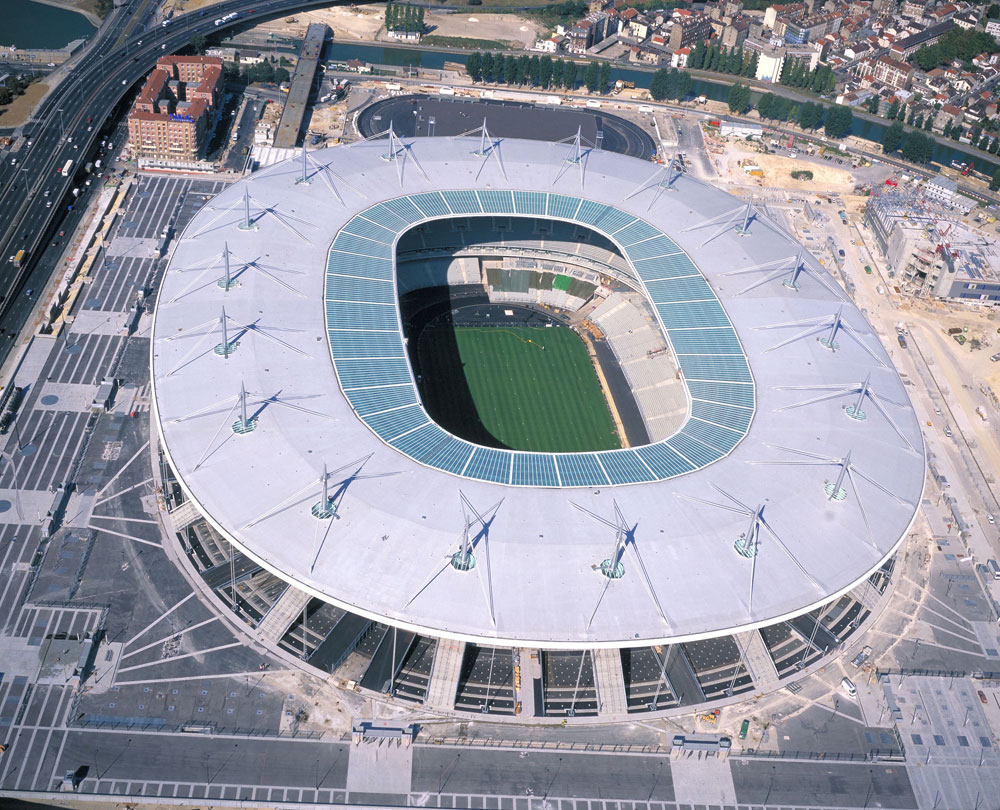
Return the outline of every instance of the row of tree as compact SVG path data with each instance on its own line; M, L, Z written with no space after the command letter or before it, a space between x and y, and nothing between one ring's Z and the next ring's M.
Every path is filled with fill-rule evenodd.
M579 63L569 60L554 59L547 55L517 56L486 52L472 52L466 59L466 73L474 81L523 86L527 85L540 87L544 89L555 88L574 89L581 79L589 92L606 93L610 83L611 67L607 62L588 61L581 75Z
M827 107L818 102L798 102L775 93L764 93L757 103L757 110L761 119L766 121L793 122L804 129L815 130L823 126L826 135L831 139L839 140L848 134L853 123L853 113L849 107L840 105ZM745 112L749 105L749 87L742 85L736 85L730 90L729 109L736 113Z
M414 6L409 3L398 3L390 2L386 4L385 17L385 26L388 31L412 33L410 32L422 33L424 29L424 8L420 6Z
M690 69L700 69L747 77L754 77L756 73L758 56L756 52L752 52L749 56L740 49L735 48L727 49L714 43L708 45L703 41L699 41L688 56L687 65Z
M804 61L796 59L785 59L779 79L779 84L786 86L810 90L818 94L830 93L836 88L836 77L832 69L826 65L819 65L812 70L808 70Z
M896 120L883 133L882 141L883 153L888 154L900 149L902 157L916 163L926 163L931 159L936 141L933 137L927 135L920 131L914 130L907 132L902 121Z

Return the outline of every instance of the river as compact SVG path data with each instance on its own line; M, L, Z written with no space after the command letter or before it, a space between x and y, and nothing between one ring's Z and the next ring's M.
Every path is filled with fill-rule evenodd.
M61 49L73 40L92 36L97 30L84 15L67 9L27 0L0 0L0 45L7 46L13 45L21 49Z
M399 67L420 67L433 70L442 70L446 62L465 63L466 53L462 51L384 47L376 44L368 44L333 42L328 49L328 58L340 62L357 59L376 65ZM990 176L1000 166L997 162L985 162L981 153L938 143L931 158L941 165L950 166L953 161L968 163L975 161L977 169ZM850 134L879 144L888 124L855 117ZM653 72L612 65L611 82L619 80L634 82L636 88L648 88ZM726 101L729 91L727 83L696 79L694 83L694 93L716 101ZM755 104L760 94L755 92L752 98Z

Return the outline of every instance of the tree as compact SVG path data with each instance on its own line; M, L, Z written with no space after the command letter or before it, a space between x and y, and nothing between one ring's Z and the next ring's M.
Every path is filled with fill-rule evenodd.
M915 109L911 106L907 115L906 124L909 126L915 126Z
M482 56L480 52L474 52L469 54L466 60L466 73L473 82L479 81L481 77Z
M997 154L1000 149L1000 139L994 137L989 143L987 151L991 154Z
M758 64L758 53L754 50L745 63L742 76L750 78L755 78Z
M883 133L882 141L883 153L888 154L899 148L904 136L904 130L902 122L894 121Z
M569 61L566 63L564 72L565 78L565 86L571 90L575 88L578 75L578 64L574 61Z
M517 71L517 59L512 55L506 55L504 62L504 82L507 84L511 84L515 83Z
M207 45L207 38L201 34L195 34L189 42L189 46L193 54L198 55L204 55Z
M606 61L602 61L599 70L598 89L601 94L606 92L610 82L611 72L611 68L610 63Z
M876 94L871 95L865 103L869 112L874 115L878 115L880 104L880 97Z
M763 93L759 100L757 107L759 117L764 120L772 120L775 118L774 114L776 96L772 93Z
M541 66L540 57L537 55L532 55L529 60L529 71L530 81L533 86L539 86L541 83Z
M517 58L517 67L515 77L515 82L519 85L523 86L528 82L530 73L530 59L528 55L524 54Z
M551 86L554 68L552 58L548 55L543 55L540 60L540 73L541 85L543 89L547 89Z
M994 171L988 188L992 191L997 191L1000 187L1000 167Z
M481 74L483 81L492 82L493 78L493 56L491 52L484 52L481 57Z
M274 70L273 82L280 83L289 82L291 77L289 71L283 67L279 67Z
M902 149L902 156L906 159L916 163L927 163L931 158L935 143L934 139L920 132L915 131L908 134Z
M727 101L730 112L737 114L743 114L749 106L750 98L750 86L737 83L731 86Z
M932 114L928 113L925 119L923 129L926 131L931 131L933 126L934 121L934 117Z
M4 105L9 104L13 101L13 94L5 87L0 87L0 105Z
M698 42L692 50L687 62L688 66L692 69L701 69L704 65L706 53L706 46L704 40Z
M561 60L555 60L553 65L552 80L553 85L560 87L565 86L565 62Z
M896 120L900 108L900 104L898 100L894 98L890 104L887 114L887 118L890 120Z
M853 114L850 107L842 105L836 105L827 109L825 121L825 134L830 138L837 140L842 138L848 134L853 123Z
M651 79L649 90L651 97L656 101L663 101L668 97L669 79L669 72L665 69L661 68L654 73Z
M824 107L821 103L807 102L801 105L798 117L800 126L806 129L815 129L819 127L822 121L824 114Z
M589 61L585 70L584 83L590 93L594 93L597 88L599 80L599 67L596 61Z
M677 72L677 81L674 93L671 98L678 100L683 100L692 92L694 85L693 79L690 73L682 70Z
M707 69L718 72L721 59L721 48L713 44L710 47L709 51L710 55L709 59L710 63Z

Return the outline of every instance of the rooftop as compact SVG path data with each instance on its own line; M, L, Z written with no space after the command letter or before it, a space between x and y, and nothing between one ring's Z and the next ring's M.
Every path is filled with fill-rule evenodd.
M875 334L825 270L756 208L708 185L641 160L586 149L578 161L568 145L503 139L479 154L479 136L364 143L309 153L303 184L300 158L269 167L224 191L192 220L178 243L161 288L154 324L152 358L156 412L163 445L183 485L217 529L264 566L326 600L430 635L556 647L636 645L708 637L789 617L824 603L864 580L903 540L921 499L924 471L922 436L900 379ZM394 280L397 235L421 221L472 213L554 218L584 223L615 241L635 271L631 283L649 297L686 378L691 410L678 434L657 445L599 454L524 454L478 448L446 434L423 414L402 348ZM468 571L449 564L467 532L476 564ZM623 577L607 578L601 570L610 559L622 563Z

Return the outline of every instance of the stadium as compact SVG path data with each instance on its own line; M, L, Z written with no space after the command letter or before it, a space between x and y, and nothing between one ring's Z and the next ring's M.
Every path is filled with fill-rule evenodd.
M225 190L194 217L175 245L157 302L151 343L154 414L174 527L194 569L260 637L358 689L433 711L486 713L514 719L570 717L603 722L745 697L782 687L854 640L890 593L894 556L916 517L924 480L923 438L902 381L871 326L818 262L760 208L665 166L586 147L578 138L559 143L493 138L484 130L472 137L399 139L394 135L308 154L261 169Z

